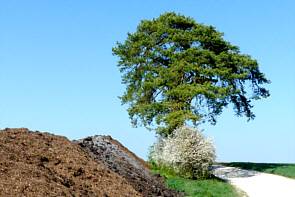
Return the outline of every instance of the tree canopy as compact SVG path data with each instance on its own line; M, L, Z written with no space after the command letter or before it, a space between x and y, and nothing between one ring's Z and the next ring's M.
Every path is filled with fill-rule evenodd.
M158 18L151 20L142 20L134 34L129 33L124 43L117 42L117 46L112 49L114 55L119 57L118 66L122 74L122 83L126 85L126 90L121 98L122 104L129 104L128 113L134 126L144 126L149 129L154 128L153 123L157 124L156 131L161 134L169 134L177 127L189 122L195 125L207 121L216 124L216 117L222 113L223 108L232 103L236 116L246 116L249 120L255 117L252 111L251 100L269 97L269 91L260 85L270 82L259 69L258 63L248 55L241 54L238 46L233 46L222 38L223 34L213 27L198 23L193 19L173 12L163 14Z

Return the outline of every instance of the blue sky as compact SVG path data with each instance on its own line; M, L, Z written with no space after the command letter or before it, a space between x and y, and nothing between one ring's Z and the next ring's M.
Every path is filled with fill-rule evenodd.
M194 18L197 22L215 26L217 30L225 33L224 39L240 47L241 53L250 55L259 62L260 69L272 83L264 87L270 90L271 97L253 102L256 119L247 123L247 118L236 118L230 106L218 119L217 125L213 126L207 124L201 125L206 135L214 139L218 148L219 161L280 162L295 163L295 107L294 103L295 93L295 1L253 1L209 1L186 0L166 1L151 0L147 1L114 1L29 1L25 0L13 1L0 0L0 129L22 127L65 136L71 140L98 134L110 135L139 156L146 159L148 147L155 141L155 133L142 128L132 128L126 110L128 106L122 106L117 96L123 95L125 86L121 84L121 75L117 66L118 57L112 55L112 47L116 46L116 41L123 42L127 37L127 32L133 33L142 19L153 19L166 12L172 11Z

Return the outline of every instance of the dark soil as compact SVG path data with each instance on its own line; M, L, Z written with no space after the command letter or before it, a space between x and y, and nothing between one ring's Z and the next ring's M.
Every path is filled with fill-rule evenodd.
M78 140L74 140L73 142L78 144L93 158L99 163L105 167L115 172L126 179L133 187L136 191L140 192L144 196L166 196L168 197L185 195L185 192L180 192L170 189L163 183L162 179L166 178L159 175L154 175L147 169L149 168L146 162L139 158L120 143L109 136L94 136L92 137L88 137L84 139Z
M105 196L103 197L111 196L115 197L120 196L141 196L126 180L110 170L104 167L87 154L81 147L71 142L65 137L53 135L48 133L33 132L26 129L23 128L19 129L5 129L0 131L0 196L30 196L35 197L52 196Z
M116 145L125 152L132 156L133 157L141 164L146 168L149 170L151 170L151 169L147 162L146 162L142 159L138 157L135 153L132 152L121 144L121 143L111 137L111 136L107 135L109 136L101 136L105 139L109 140L111 143Z
M169 189L162 181L166 177L151 174L148 164L110 136L100 136L88 137L84 139L71 142L65 137L47 133L35 132L30 131L24 128L16 129L8 129L0 130L0 196L29 196L33 197L54 196L69 196L73 197L78 196L100 196L104 197L135 196L182 196L186 193Z

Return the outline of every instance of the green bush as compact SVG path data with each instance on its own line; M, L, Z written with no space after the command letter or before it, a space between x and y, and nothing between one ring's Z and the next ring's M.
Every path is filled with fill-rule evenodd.
M167 136L169 137L158 136L157 141L152 147L150 151L149 159L153 166L158 169L162 169L176 175L186 178L201 179L206 178L210 175L209 170L212 165L216 159L216 148L211 140L211 139L205 137L201 130L199 130L196 128L191 128L185 125L174 130L172 135Z

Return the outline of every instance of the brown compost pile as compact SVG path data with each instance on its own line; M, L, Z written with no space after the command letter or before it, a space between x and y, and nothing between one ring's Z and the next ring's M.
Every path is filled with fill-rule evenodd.
M26 129L23 128L19 129L7 129L0 131L0 153L1 157L0 164L0 196L30 196L34 197L41 196L105 196L141 196L126 180L107 168L96 162L79 146L69 141L66 137L58 136L49 133L33 132Z
M163 177L151 174L149 167L145 161L139 158L120 143L109 136L98 136L90 137L80 140L69 141L66 137L36 131L34 132L24 128L14 129L7 128L0 131L0 196L30 196L34 197L43 196L101 196L106 197L129 196L178 196L185 195L185 193L169 189L162 181Z
M88 137L80 140L74 140L73 142L78 144L93 158L99 163L100 163L105 167L115 172L126 179L133 187L136 191L140 192L144 196L169 196L173 197L185 195L185 193L169 189L161 180L166 178L151 173L148 166L143 160L139 158L125 147L117 141L113 139L109 136L101 136L97 135L92 137ZM142 165L143 161L146 165Z

